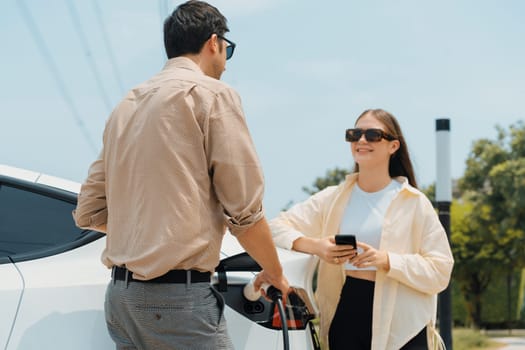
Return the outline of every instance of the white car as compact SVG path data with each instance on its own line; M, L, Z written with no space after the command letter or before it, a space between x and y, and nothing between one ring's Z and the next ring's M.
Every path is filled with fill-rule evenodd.
M99 232L79 229L74 224L71 213L75 206L80 184L66 180L26 170L0 165L0 311L0 347L6 350L15 349L69 349L115 349L114 344L107 333L103 307L106 286L110 279L110 271L99 261L105 242L105 236ZM311 321L318 312L313 300L312 281L318 259L309 255L277 249L286 275L295 292L290 295L286 308L288 331L288 337L283 334L280 317L275 304L262 299L252 302L243 297L243 288L259 269L258 265L247 255L234 237L226 233L221 250L221 263L213 277L213 282L224 296L227 304L225 312L230 334L236 349L284 349L283 341L288 338L290 349L318 349L318 342Z

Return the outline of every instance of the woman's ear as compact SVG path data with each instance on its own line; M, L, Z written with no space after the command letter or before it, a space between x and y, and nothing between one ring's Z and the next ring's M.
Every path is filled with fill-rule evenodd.
M391 140L390 153L392 155L400 148L400 144L399 140L393 140L392 142Z

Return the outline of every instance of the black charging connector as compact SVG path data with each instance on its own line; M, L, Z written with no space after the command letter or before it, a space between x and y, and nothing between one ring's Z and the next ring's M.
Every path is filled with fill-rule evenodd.
M282 300L282 295L281 291L273 286L269 286L267 290L266 289L266 294L272 301L277 302L278 298Z

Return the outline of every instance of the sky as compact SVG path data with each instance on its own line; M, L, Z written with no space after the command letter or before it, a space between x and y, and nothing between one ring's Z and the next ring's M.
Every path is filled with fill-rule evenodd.
M304 200L308 196L302 189L334 167L351 169L353 165L349 144L344 141L344 130L353 126L358 115L368 108L382 108L391 112L399 121L406 139L420 186L428 186L436 181L436 119L450 118L451 176L461 178L473 141L483 138L496 139L496 126L508 127L524 119L523 102L525 98L525 1L513 0L373 1L337 0L327 2L296 0L210 0L227 17L230 30L226 37L238 45L221 79L238 91L265 175L266 185L264 205L268 218L273 217L290 203ZM162 21L181 2L164 0L45 0L4 0L0 17L0 107L0 163L81 182L102 146L102 133L106 119L127 90L158 72L166 61L162 38Z

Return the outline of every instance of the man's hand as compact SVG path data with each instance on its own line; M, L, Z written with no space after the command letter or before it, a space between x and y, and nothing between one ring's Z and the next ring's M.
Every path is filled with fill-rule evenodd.
M288 282L284 275L276 276L270 276L267 272L263 270L256 277L254 284L254 290L261 290L264 282L265 283L272 286L280 290L282 294L283 298L283 303L285 303L288 294L291 290ZM263 294L267 299L268 299L264 292Z
M267 283L282 291L283 296L283 302L289 292L289 285L287 280L284 276L282 267L279 260L276 248L274 244L268 224L265 217L252 226L245 232L237 236L239 242L250 256L264 269L258 275L254 284L257 290L261 288L262 283Z

